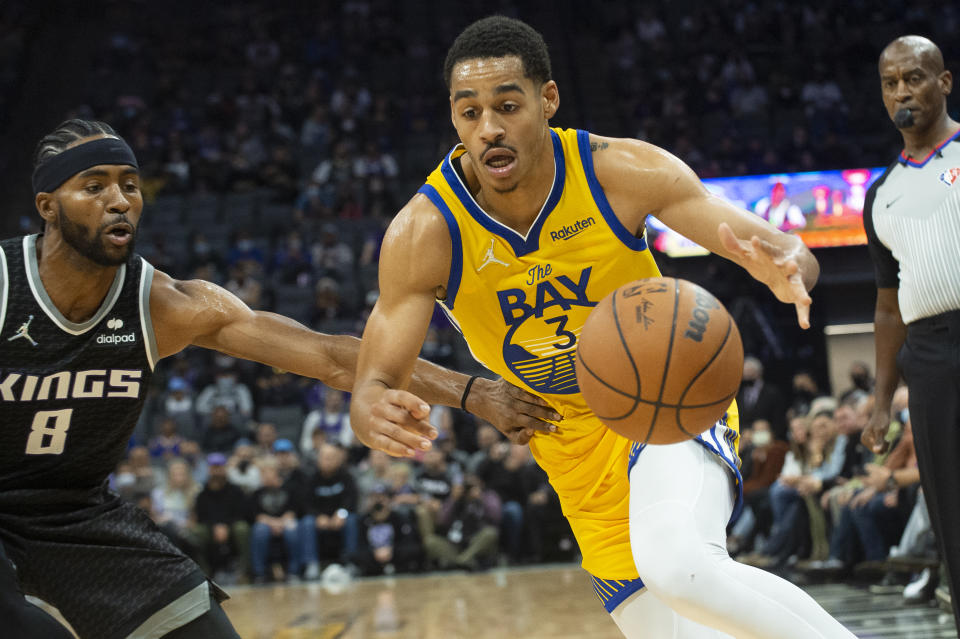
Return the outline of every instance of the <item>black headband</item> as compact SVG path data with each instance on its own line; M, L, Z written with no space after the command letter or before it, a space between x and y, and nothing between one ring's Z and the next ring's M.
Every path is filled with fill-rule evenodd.
M32 178L34 193L52 192L74 175L93 166L102 165L128 165L140 169L133 152L123 139L109 137L94 140L68 149L46 160L34 170Z

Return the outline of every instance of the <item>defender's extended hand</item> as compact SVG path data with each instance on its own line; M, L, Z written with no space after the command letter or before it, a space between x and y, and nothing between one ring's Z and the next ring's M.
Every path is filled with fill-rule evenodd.
M414 394L402 390L388 389L370 408L371 417L361 429L353 428L357 438L365 445L396 457L412 457L417 450L428 450L432 445L430 440L436 438L437 432L428 421L430 406Z
M495 381L484 378L478 378L472 387L466 401L468 411L489 422L508 438L512 443L526 445L535 432L557 432L557 426L544 420L560 421L563 417L553 409L541 398L515 386L502 378Z
M780 301L795 304L799 326L805 329L809 328L809 310L812 301L806 289L798 261L786 251L756 236L752 236L748 241L737 237L727 223L721 223L718 228L718 233L724 248L738 258L738 262L757 280L766 284Z

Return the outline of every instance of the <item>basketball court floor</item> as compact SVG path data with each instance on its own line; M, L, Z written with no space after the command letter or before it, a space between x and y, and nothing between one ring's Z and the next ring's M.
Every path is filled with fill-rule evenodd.
M360 579L336 588L315 584L287 586L232 587L225 608L243 639L623 639L600 605L585 572L570 564L525 568L501 569L475 574L452 573L388 578ZM877 595L855 586L841 584L810 586L807 591L861 639L958 639L952 618L933 606L904 606L899 593Z
M501 569L476 574L454 573L360 579L336 586L311 583L301 585L235 586L228 588L232 598L223 606L243 639L624 639L601 606L585 573L573 564ZM899 593L873 594L862 588L844 584L810 586L805 589L860 639L959 639L951 616L931 606L905 606Z

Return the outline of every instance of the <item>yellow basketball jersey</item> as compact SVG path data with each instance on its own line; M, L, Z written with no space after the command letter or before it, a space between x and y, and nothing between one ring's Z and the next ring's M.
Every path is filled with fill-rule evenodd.
M554 186L525 237L486 214L473 198L453 163L466 152L462 146L454 147L420 190L444 215L452 240L453 253L445 300L438 301L463 334L474 357L488 369L546 399L563 417L558 433L535 436L530 444L534 457L547 474L558 494L583 555L583 567L594 576L614 580L635 579L637 575L629 545L628 510L629 499L628 466L632 442L607 429L590 411L578 390L574 368L577 338L588 315L602 298L628 281L660 275L644 237L635 237L615 216L594 173L588 131L551 129L555 166Z

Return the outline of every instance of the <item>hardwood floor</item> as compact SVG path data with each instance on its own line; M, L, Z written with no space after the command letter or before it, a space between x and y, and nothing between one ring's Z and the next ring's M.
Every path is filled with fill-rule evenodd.
M357 580L337 591L318 584L230 588L232 598L224 607L244 639L578 639L623 639L618 630L601 607L584 572L570 565L500 570L477 574L450 574ZM929 606L904 606L898 593L879 595L847 584L811 586L805 589L861 639L957 639L952 618Z
M228 588L232 598L223 605L243 639L620 639L622 635L602 608L584 571L570 564L499 570L475 574L455 573L358 579L336 589L319 584L260 586L236 586ZM959 639L952 617L929 605L906 606L898 592L875 594L864 588L841 583L804 588L860 639Z

